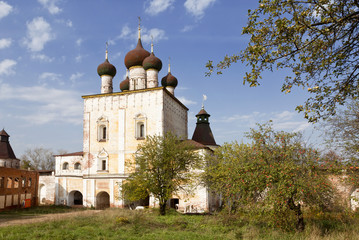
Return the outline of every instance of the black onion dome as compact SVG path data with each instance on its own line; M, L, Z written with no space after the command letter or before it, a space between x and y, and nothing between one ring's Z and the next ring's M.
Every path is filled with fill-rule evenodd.
M99 76L105 75L109 75L113 77L116 75L116 70L115 66L114 66L110 63L109 62L107 58L103 63L98 66L97 71Z
M166 76L162 78L161 82L162 86L166 87L169 86L176 88L175 87L177 86L178 82L177 78L172 75L170 71Z
M120 85L120 90L122 91L129 90L129 79L127 76L126 79L121 82Z
M138 42L136 48L128 52L125 57L124 61L125 65L127 68L128 69L133 66L142 66L144 59L151 55L150 54L150 53L143 48L141 41L141 39L138 39Z
M152 52L149 57L145 58L142 65L145 70L147 70L151 68L155 69L159 71L162 69L162 61L154 55L154 53Z

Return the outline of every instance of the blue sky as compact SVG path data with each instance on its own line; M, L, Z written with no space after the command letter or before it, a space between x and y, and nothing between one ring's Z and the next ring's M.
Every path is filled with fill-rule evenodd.
M195 125L195 114L201 109L203 93L207 96L204 107L210 115L211 128L218 144L235 140L242 141L244 133L258 122L263 123L272 119L275 129L289 131L305 131L306 137L315 144L320 142L311 125L299 114L294 111L296 106L303 103L308 95L304 89L293 89L290 94L283 94L280 90L286 71L264 73L262 84L255 89L242 84L246 66L239 62L219 76L205 77L207 60L220 61L225 54L239 53L248 43L248 36L242 36L241 31L247 20L247 10L257 6L257 1L239 0L149 0L145 1L105 0L80 0L76 1L64 0L7 0L0 3L0 128L4 127L11 137L10 141L18 158L25 149L40 146L57 150L61 149L71 152L82 150L82 124L83 104L81 96L100 93L100 79L96 71L98 65L104 61L105 53L105 43L109 41L109 60L117 69L117 74L114 79L114 91L119 91L119 84L124 78L126 70L123 60L126 53L135 47L137 35L138 15L142 20L142 40L145 48L150 51L150 36L154 36L154 52L162 61L164 66L159 75L160 79L167 74L168 57L171 57L171 72L179 81L175 94L189 109L189 121L188 134L191 139Z

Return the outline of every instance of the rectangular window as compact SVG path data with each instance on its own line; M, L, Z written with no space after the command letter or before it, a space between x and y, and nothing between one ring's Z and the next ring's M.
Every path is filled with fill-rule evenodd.
M102 130L103 130L102 140L106 140L106 132L107 128L105 127L104 126Z
M106 170L106 160L102 160L102 170Z
M29 178L28 181L28 187L31 187L32 183L32 178Z

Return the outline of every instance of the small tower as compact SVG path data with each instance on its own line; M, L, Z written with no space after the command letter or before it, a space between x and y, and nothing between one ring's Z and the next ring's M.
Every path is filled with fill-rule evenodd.
M98 66L97 70L98 74L101 78L101 93L112 93L113 91L113 85L112 80L113 78L116 74L116 69L108 60L108 52L107 48L108 44L106 42L106 50L105 61L101 64Z
M166 87L167 90L174 95L174 90L178 84L178 82L177 78L172 75L171 72L171 67L169 62L168 69L168 74L166 76L162 78L161 82L162 86Z
M153 50L153 41L152 39L151 48L151 52L150 56L144 59L143 63L143 67L146 71L147 79L147 88L159 87L158 86L158 73L162 68L162 61L154 55Z
M126 76L125 80L123 80L120 84L120 89L123 93L123 91L128 91L129 89L129 83L128 70L126 70Z
M1 132L0 130L0 167L4 167L20 169L20 160L16 158L16 157L9 142L9 136L3 128Z
M143 48L141 40L141 34L140 19L139 17L138 38L138 42L136 48L130 51L126 54L124 62L125 62L125 65L129 71L129 90L145 89L146 87L146 72L142 65L145 58L147 58L151 54Z
M192 137L192 141L193 140L207 146L217 146L213 134L209 125L209 120L210 114L208 114L205 110L203 105L202 108L198 114L196 115L197 119L196 127L194 133Z

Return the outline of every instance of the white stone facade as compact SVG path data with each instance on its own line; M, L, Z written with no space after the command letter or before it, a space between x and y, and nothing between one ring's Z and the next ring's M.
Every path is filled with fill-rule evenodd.
M118 93L84 96L83 153L56 156L56 162L55 181L57 186L55 190L56 204L76 205L78 203L88 207L94 206L98 207L98 202L104 200L98 195L105 195L104 199L109 201L108 206L124 207L119 186L132 170L129 166L134 160L133 155L136 151L138 144L142 142L147 135L161 135L170 131L183 139L187 139L187 108L177 99L163 87L158 87ZM173 197L179 199L179 209L183 211L190 206L194 210L199 212L208 211L209 200L207 190L198 184L194 193L189 196L180 193Z
M84 96L83 135L83 152L56 156L55 186L56 204L93 206L97 208L113 207L125 207L121 196L120 186L134 169L134 154L137 150L138 145L144 141L146 136L153 135L163 136L167 132L172 132L183 140L187 139L188 110L174 95L175 87L158 87L158 73L162 65L161 61L153 56L149 61L150 65L146 65L147 72L141 64L146 59L137 60L142 57L147 58L149 54L142 47L139 32L139 40L136 49L129 52L125 58L125 64L129 71L128 79L128 87L124 88L122 92L113 92L112 81L115 74L115 67L108 62L107 55L105 63L99 65L98 72L101 78L101 94ZM185 202L190 203L203 211L209 210L209 203L207 190L198 184L196 191L190 198L179 193L175 198L179 201L177 205L183 210L186 208ZM150 203L155 201L151 198Z

